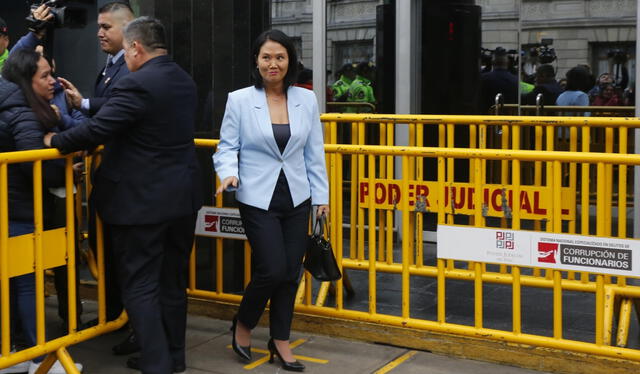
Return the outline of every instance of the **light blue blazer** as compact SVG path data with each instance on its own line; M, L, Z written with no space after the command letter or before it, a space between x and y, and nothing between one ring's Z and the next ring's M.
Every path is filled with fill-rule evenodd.
M268 210L280 171L284 171L291 192L293 204L297 206L310 197L312 205L327 205L329 200L328 184L325 160L323 134L316 98L313 92L307 89L298 87L290 87L287 92L287 102L291 136L282 155L274 138L269 111L264 90L251 86L229 93L220 133L220 142L213 158L215 170L221 181L230 176L236 176L239 182L235 197L242 203L262 209Z

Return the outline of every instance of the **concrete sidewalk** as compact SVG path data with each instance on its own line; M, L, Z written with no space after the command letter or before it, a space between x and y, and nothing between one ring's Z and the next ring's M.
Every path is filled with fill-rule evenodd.
M326 336L308 334L298 331L292 331L291 341L298 359L306 365L305 373L342 374L399 373L412 374L533 374L542 372L470 360L454 358L395 347L333 338ZM283 373L277 358L274 364L268 363L268 352L265 347L269 337L267 328L259 327L254 330L253 339L253 351L254 361L247 365L239 361L230 347L230 322L198 316L189 316L187 336L187 373L192 374L214 373L219 374L242 373ZM84 374L134 374L138 372L126 368L125 364L127 357L111 355L111 347L124 339L127 335L127 331L119 331L71 347L70 352L73 358L84 365ZM55 297L47 299L47 314L52 326L59 325L56 314ZM94 318L95 302L85 302L83 320Z

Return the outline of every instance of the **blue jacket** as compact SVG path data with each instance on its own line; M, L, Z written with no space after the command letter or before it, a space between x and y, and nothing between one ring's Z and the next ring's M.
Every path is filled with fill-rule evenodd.
M280 171L284 170L292 196L293 205L297 206L310 197L313 205L328 205L329 198L328 183L325 163L323 133L316 98L312 91L298 87L290 87L287 92L287 102L291 134L290 138L282 155L274 138L266 97L264 90L251 86L230 93L228 99L221 127L220 143L213 157L215 169L220 181L233 175L239 179L236 197L238 201L264 210L268 209Z
M49 130L42 125L29 105L21 89L15 84L0 77L0 152L6 152L45 149L42 139ZM9 220L33 222L33 163L12 163L8 168ZM54 208L52 195L46 192L48 188L65 186L64 160L49 160L42 163L43 177L43 212L46 220L53 212Z

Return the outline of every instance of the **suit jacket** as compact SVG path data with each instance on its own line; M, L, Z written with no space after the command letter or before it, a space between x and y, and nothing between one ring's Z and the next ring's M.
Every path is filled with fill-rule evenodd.
M106 69L104 76L102 73L104 69L99 73L96 79L94 97L89 99L89 115L94 115L108 99L111 95L113 89L119 80L129 73L124 56L121 56L113 65Z
M99 215L106 223L120 225L137 225L158 223L195 213L202 205L200 173L197 163L194 142L196 99L196 87L191 77L167 56L159 56L148 61L134 73L130 73L117 82L109 99L93 118L81 125L58 134L52 138L52 145L64 153L85 149L91 149L99 144L108 142L103 152L101 164L95 172L92 198Z
M275 140L264 90L252 86L229 93L221 128L220 142L213 158L216 172L221 181L232 175L239 179L236 197L242 203L266 210L268 209L280 171L284 170L290 189L294 207L311 197L312 204L319 205L328 204L329 199L328 184L324 153L323 133L316 98L312 91L298 87L290 87L287 92L287 102L291 136L282 155Z

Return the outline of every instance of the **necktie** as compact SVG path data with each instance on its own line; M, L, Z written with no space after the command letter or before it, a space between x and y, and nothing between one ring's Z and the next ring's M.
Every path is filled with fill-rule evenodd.
M106 75L108 69L112 66L113 66L113 56L109 55L107 58L107 62L102 74L103 76Z

